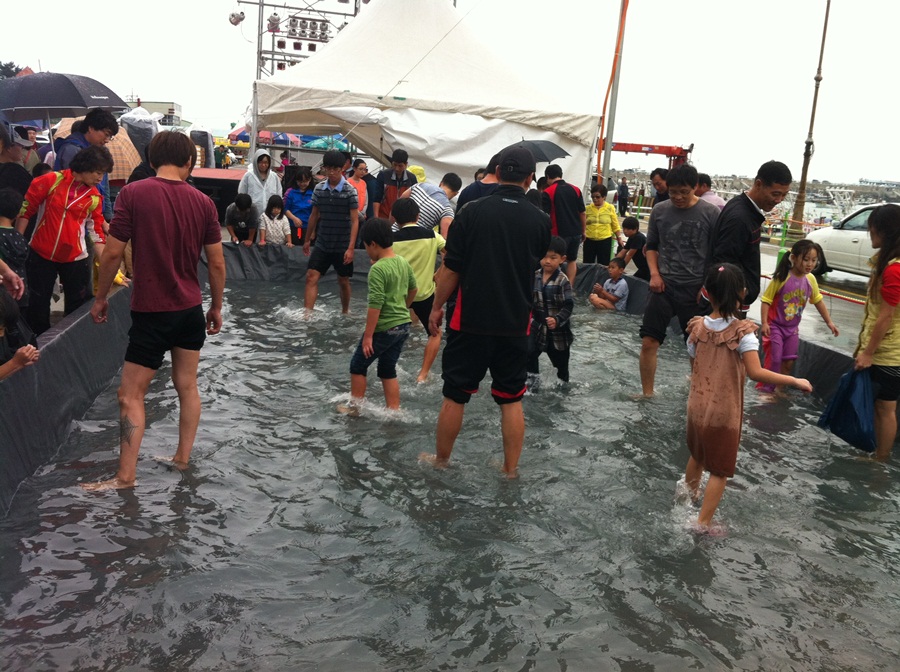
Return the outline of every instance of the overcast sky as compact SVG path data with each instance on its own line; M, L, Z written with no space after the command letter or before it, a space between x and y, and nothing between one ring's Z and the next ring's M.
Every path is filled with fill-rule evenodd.
M773 158L786 162L798 179L808 130L826 1L820 0L630 0L614 141L694 146L693 161L699 170L713 174L753 175L760 163ZM97 0L84 6L58 0L43 0L38 15L53 18L53 32L19 27L3 35L0 59L38 69L92 76L122 95L179 102L185 118L219 131L241 117L250 99L255 68L256 8L228 0L160 0L144 4ZM860 177L900 181L898 133L889 121L896 118L895 46L900 36L900 3L881 0L832 0L814 134L815 149L809 179L856 182ZM583 92L585 102L601 110L611 70L620 0L457 0L457 11L507 58L518 60L537 86L572 87ZM403 58L403 31L415 29L415 16L394 35L376 35L368 44L348 45L345 58L335 64L336 78L341 68L376 67L382 58ZM665 158L613 153L612 169L663 166ZM231 11L245 11L245 22L236 28L226 20ZM319 6L340 7L335 0L320 0ZM377 11L378 0L372 0L362 11Z

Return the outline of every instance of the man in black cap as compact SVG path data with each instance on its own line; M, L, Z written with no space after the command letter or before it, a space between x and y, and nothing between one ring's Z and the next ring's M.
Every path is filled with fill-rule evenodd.
M534 273L548 248L550 239L550 218L531 204L524 196L534 177L535 161L528 149L512 147L501 153L495 173L500 184L492 194L472 202L458 212L448 236L444 264L440 274L429 324L430 333L437 333L443 318L443 306L451 295L457 295L457 304L448 326L448 335L442 361L444 398L437 425L436 454L421 457L438 467L446 466L462 424L465 406L489 368L492 376L491 394L501 409L501 424L504 453L503 471L510 478L515 477L524 437L525 423L521 401L527 376L528 334L533 298Z
M402 149L396 149L390 157L391 168L380 171L377 177L378 187L377 193L372 196L375 207L375 215L390 221L393 203L398 199L400 194L418 183L416 176L407 170L409 158L407 152Z

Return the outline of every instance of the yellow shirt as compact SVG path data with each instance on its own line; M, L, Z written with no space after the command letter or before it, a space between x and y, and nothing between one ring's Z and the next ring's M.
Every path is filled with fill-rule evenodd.
M605 202L602 206L598 208L592 203L588 204L585 211L586 217L586 238L593 240L604 240L609 238L621 231L615 207L610 202Z
M874 365L895 367L900 365L900 310L896 310L893 316L891 325L879 344L873 356L872 361ZM864 317L858 344L854 357L863 351L868 345L884 299L878 295L877 299L872 294L872 281L870 280L869 292L864 310ZM890 260L889 265L900 263L900 257ZM870 262L870 266L874 267L875 256Z

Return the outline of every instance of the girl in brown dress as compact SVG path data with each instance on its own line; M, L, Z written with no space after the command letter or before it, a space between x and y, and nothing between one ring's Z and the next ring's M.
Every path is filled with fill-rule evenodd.
M759 343L755 334L757 326L753 321L736 319L745 291L742 271L735 264L715 264L707 274L704 285L713 310L709 316L693 318L688 325L688 352L692 359L691 385L687 410L687 441L691 456L686 469L685 480L693 501L700 500L699 486L704 470L710 473L697 523L700 531L708 531L714 514L724 492L726 480L734 475L743 415L743 397L746 378L776 385L789 385L808 392L813 389L808 381L762 369L759 358Z

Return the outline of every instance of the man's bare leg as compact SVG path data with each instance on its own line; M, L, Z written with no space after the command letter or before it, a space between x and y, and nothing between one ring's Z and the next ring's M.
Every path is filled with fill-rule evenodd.
M321 275L318 271L312 270L308 270L306 275L305 288L305 307L307 312L313 311L318 293L318 283Z
M175 466L182 469L187 467L195 440L201 416L201 402L197 384L197 373L200 356L200 350L188 350L180 348L173 348L171 352L172 360L172 378L174 386L179 398L179 442L172 461Z
M897 433L896 402L876 399L874 405L874 418L876 441L876 450L875 459L881 461L889 460Z
M429 336L426 343L422 367L417 377L417 382L424 382L427 378L439 351L441 340L440 333L436 336Z
M645 397L652 397L654 393L655 378L655 374L657 366L657 358L660 342L649 336L642 337L642 344L640 353L639 366L642 388L642 392Z
M343 314L349 313L349 309L351 296L351 286L349 277L338 277L338 281L341 305Z
M117 393L120 411L120 448L119 467L116 477L110 480L81 485L85 490L96 491L131 488L135 484L138 455L145 427L144 396L157 370L126 361L123 368L120 386Z
M517 466L522 451L525 429L525 422L522 401L501 405L501 428L503 441L504 455L503 472L510 478L517 478Z
M439 415L436 433L436 455L422 453L419 458L430 462L436 467L442 468L447 465L456 440L461 429L465 410L465 405L453 401L445 397Z

